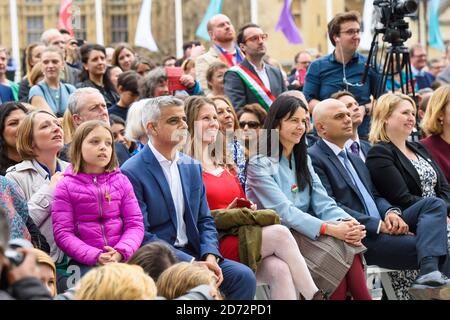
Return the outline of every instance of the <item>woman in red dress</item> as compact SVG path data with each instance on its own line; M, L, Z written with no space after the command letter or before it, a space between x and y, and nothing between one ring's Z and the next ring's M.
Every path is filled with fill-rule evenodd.
M231 209L239 207L239 199L245 199L245 194L236 175L234 161L221 161L224 157L218 156L219 150L227 148L221 148L216 141L219 130L216 107L213 101L207 98L196 96L186 99L186 111L191 141L190 152L193 157L201 162L203 170L203 175L208 203L211 210L220 209ZM262 227L261 261L258 265L256 275L258 282L269 284L271 291L271 299L296 299L299 292L307 299L320 299L325 297L314 283L305 261L299 250L295 240L287 228L279 224ZM220 252L226 258L240 261L238 254L238 236L227 236L220 241ZM256 205L252 204L251 209L256 211Z

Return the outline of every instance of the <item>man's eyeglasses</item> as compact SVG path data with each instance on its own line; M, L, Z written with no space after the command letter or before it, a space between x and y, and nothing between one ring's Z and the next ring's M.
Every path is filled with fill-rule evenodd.
M351 29L344 31L340 31L341 35L343 33L349 36L352 36L357 35L361 33L361 29Z
M249 129L256 129L260 127L260 123L256 121L250 121L246 122L244 121L240 121L239 124L240 128L243 129L244 129L246 125L247 125Z
M245 40L244 39L244 43L250 41L250 42L254 42L261 39L261 40L266 41L268 38L268 34L265 33L265 34L256 35L249 37Z

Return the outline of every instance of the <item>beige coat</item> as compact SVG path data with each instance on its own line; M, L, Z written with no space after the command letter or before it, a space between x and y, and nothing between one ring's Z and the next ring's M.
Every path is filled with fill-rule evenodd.
M207 85L206 74L209 67L212 63L216 62L220 62L219 53L215 46L211 46L209 51L198 57L195 62L196 80L200 82L201 88L206 96L210 91Z
M7 169L6 178L13 180L20 186L23 191L28 202L29 215L40 230L42 234L46 239L50 246L50 254L53 260L57 263L61 262L65 254L56 246L53 235L53 229L51 215L51 206L53 199L54 188L49 186L50 178L47 173L39 164L36 160L25 160L20 163ZM58 160L62 173L66 168L69 163Z

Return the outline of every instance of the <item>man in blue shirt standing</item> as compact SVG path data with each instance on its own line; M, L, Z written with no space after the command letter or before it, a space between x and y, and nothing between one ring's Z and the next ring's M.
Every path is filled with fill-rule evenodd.
M360 25L360 16L358 12L353 11L337 14L328 24L328 32L331 43L336 47L333 53L325 56L315 61L310 65L305 80L304 93L309 103L309 108L311 113L317 103L328 98L334 93L343 90L351 92L355 97L360 106L364 106L365 112L364 120L362 124L359 128L359 135L362 137L367 137L370 125L370 115L372 107L371 96L375 94L380 78L373 68L369 69L368 77L364 85L361 82L367 58L356 51L359 45L361 32Z

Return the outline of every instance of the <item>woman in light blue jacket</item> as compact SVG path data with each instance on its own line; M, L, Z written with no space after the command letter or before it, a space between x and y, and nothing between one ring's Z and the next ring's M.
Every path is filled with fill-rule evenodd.
M282 96L277 99L270 108L264 127L268 131L260 136L268 139L261 144L267 147L259 151L259 155L251 158L247 171L247 182L246 187L247 197L261 208L274 209L280 216L283 224L290 228L306 260L315 281L319 288L332 293L330 298L338 300L345 299L347 291L350 291L354 299L365 300L371 299L366 286L364 273L360 255L365 249L361 242L365 235L364 227L339 207L328 195L314 171L307 153L305 138L305 130L307 109L302 101L294 97Z

